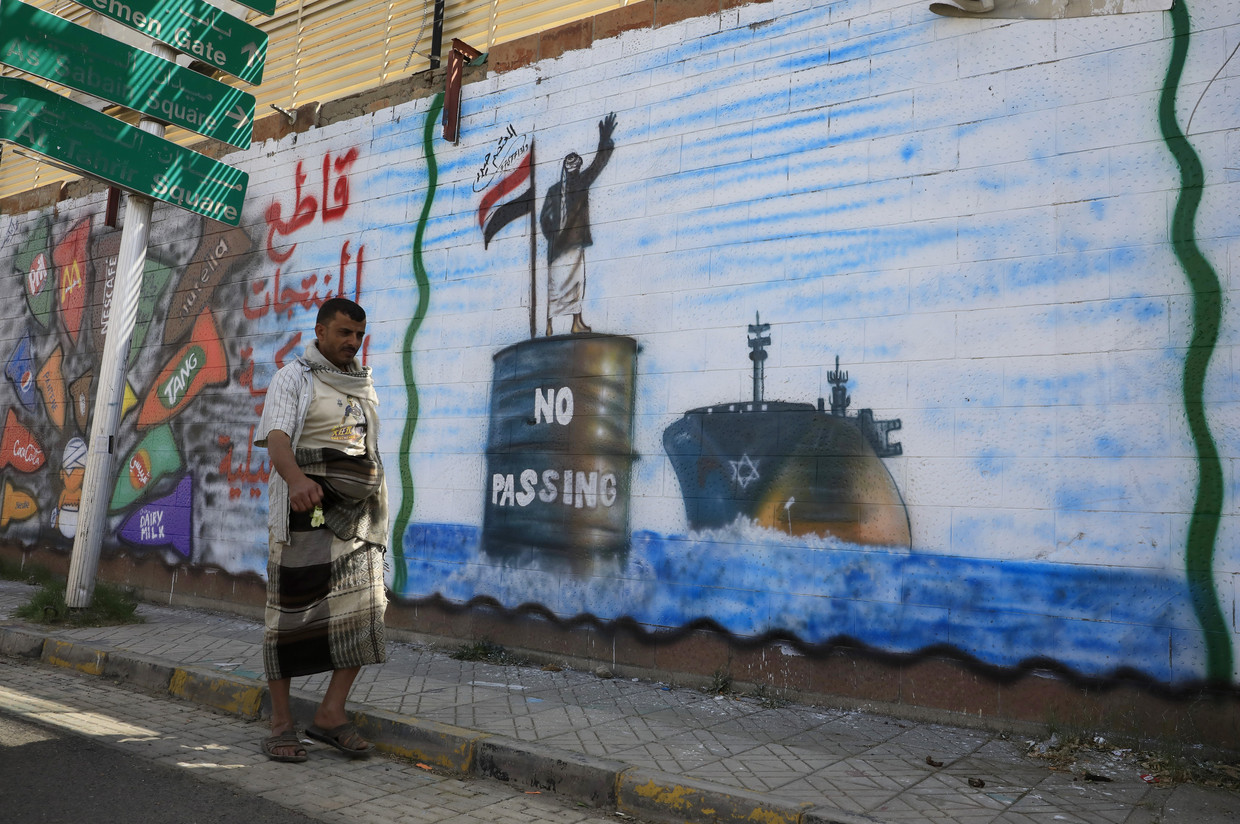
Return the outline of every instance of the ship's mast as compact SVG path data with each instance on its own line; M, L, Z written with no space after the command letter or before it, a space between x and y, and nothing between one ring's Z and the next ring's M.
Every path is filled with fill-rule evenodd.
M828 381L832 384L831 415L844 416L851 400L847 393L846 384L848 380L848 373L839 370L839 355L835 359L835 370L828 373Z
M764 362L768 356L765 347L771 343L771 338L763 333L769 332L770 324L761 324L759 313L755 312L755 324L748 325L750 353L749 357L753 363L753 402L758 403L763 402L764 388Z

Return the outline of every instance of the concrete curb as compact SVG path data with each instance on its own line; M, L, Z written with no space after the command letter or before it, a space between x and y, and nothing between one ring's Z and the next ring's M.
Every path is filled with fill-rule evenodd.
M619 777L629 766L623 763L568 751L535 742L528 742L500 736L492 736L481 741L476 766L477 775L533 790L561 795L596 808L611 808L616 806L616 795Z
M355 705L349 708L360 731L381 751L456 774L487 778L554 795L597 808L610 808L652 822L710 822L716 824L879 824L875 819L825 808L779 801L765 795L548 746ZM0 626L0 656L29 659L111 679L119 684L168 695L252 720L269 716L270 704L265 682L192 666L178 666L150 657L63 640L22 627ZM293 692L293 708L298 717L310 716L318 698Z
M370 739L380 750L461 775L474 775L478 743L487 737L485 733L438 722L422 720L409 716L401 716L380 710L353 711L354 721L362 735Z

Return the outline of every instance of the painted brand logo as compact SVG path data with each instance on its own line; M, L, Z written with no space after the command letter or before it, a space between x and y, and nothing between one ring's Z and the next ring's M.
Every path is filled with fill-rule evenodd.
M180 363L173 373L160 387L158 392L162 405L169 410L175 409L188 388L206 360L206 354L202 348L195 345L187 349Z

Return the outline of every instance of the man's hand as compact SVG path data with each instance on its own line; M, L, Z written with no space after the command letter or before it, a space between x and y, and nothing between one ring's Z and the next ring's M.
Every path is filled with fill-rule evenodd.
M323 499L323 492L319 484L304 474L298 466L292 449L290 436L281 430L272 430L267 436L267 447L273 468L286 482L289 488L290 509L297 512L306 512L321 504Z
M612 141L612 136L615 130L617 122L617 115L613 112L608 115L605 119L599 122L599 131L600 135L599 142L600 146L609 145Z
M293 511L300 512L310 511L321 503L323 499L323 493L320 485L302 473L297 481L289 481L289 494L290 506Z

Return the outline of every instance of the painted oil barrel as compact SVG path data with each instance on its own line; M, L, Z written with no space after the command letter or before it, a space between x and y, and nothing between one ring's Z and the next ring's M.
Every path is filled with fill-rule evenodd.
M588 334L537 338L505 348L494 356L483 538L483 553L516 566L565 569L587 575L600 559L623 559L629 547L629 504L637 344L631 337Z

